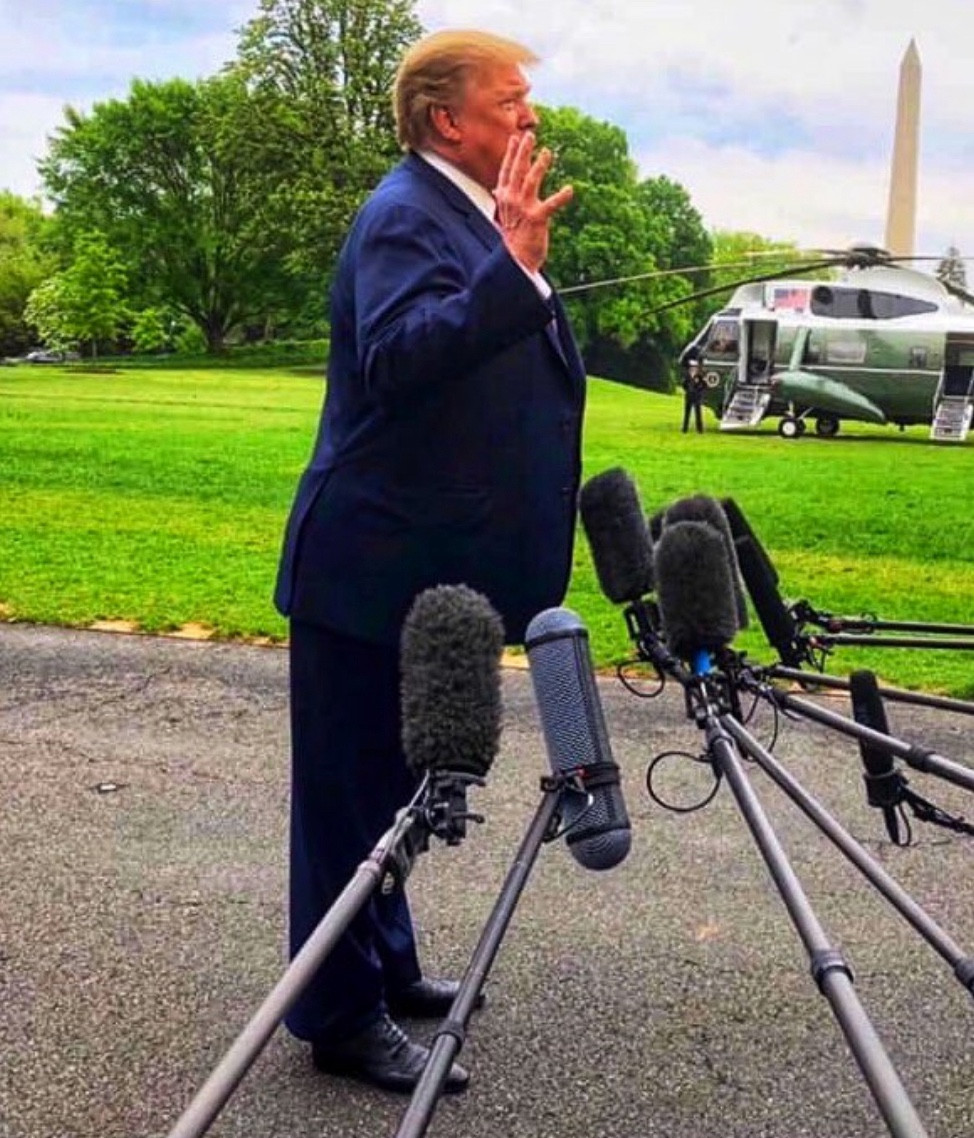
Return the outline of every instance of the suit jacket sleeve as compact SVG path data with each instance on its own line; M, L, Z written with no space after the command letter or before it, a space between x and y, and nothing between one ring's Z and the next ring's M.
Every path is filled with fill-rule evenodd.
M471 373L521 339L541 331L552 318L553 309L506 250L499 235L490 230L491 250L485 258L482 249L476 263L469 263L469 254L459 248L446 227L423 209L397 203L370 218L360 232L355 285L356 336L361 370L368 393L379 402L392 404L407 399L420 388L447 382L459 375ZM489 230L489 222L477 220Z

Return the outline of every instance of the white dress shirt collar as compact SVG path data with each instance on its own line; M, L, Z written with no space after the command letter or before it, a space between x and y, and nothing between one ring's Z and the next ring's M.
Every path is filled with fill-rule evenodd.
M437 153L423 148L417 152L419 156L456 185L490 221L494 222L495 210L495 202L492 194L479 183Z

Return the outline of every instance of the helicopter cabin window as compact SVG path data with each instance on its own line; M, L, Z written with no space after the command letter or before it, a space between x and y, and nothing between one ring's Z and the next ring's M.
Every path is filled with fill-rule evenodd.
M832 364L859 365L863 364L866 357L867 345L864 335L857 335L852 331L852 335L844 334L840 336L830 336L827 341L826 348L826 362Z
M739 353L739 326L737 320L716 320L709 334L704 353L709 356L736 359Z
M813 289L811 297L811 311L814 315L840 319L867 319L886 320L938 311L937 304L914 297L878 291L870 289L856 289L819 285Z

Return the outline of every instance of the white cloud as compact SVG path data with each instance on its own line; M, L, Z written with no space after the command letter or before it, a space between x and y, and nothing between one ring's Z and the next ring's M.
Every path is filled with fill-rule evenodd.
M34 161L41 157L46 149L46 137L62 118L63 101L54 96L0 93L0 184L0 188L6 188L22 196L31 197L40 190Z
M644 174L665 173L685 184L708 223L816 245L882 238L898 70L907 43L916 36L923 66L922 157L918 243L937 253L951 240L974 254L974 111L968 93L970 59L974 59L974 23L967 0L810 0L802 4L768 0L418 0L417 11L426 28L475 25L509 35L533 46L544 60L533 76L538 101L571 106L624 128ZM64 102L86 109L96 100L124 95L133 76L157 79L211 74L234 52L235 30L258 12L257 0L31 0L0 0L0 184L28 194L37 188L32 159L45 151L45 138L61 123Z

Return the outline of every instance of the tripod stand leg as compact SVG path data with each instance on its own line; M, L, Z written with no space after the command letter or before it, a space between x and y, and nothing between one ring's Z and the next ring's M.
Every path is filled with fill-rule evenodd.
M560 805L561 791L546 792L515 857L447 1017L437 1030L426 1066L394 1138L418 1138L426 1132L453 1061L463 1044L467 1025L478 995L488 974L535 860Z
M409 806L401 811L393 825L382 837L297 954L258 1010L244 1028L169 1133L168 1138L197 1138L206 1133L278 1026L315 974L336 943L385 876L387 867L418 821L413 809L425 792L426 781Z
M848 859L938 953L953 969L958 980L973 994L974 958L965 954L959 946L913 899L907 892L838 822L738 721L728 716L721 716L721 723L743 749L805 814L840 850Z
M820 989L828 1000L890 1132L896 1138L926 1138L927 1133L884 1047L853 989L850 969L830 943L743 769L742 762L732 739L715 714L709 714L705 724L708 749L725 777L810 958L813 974Z

